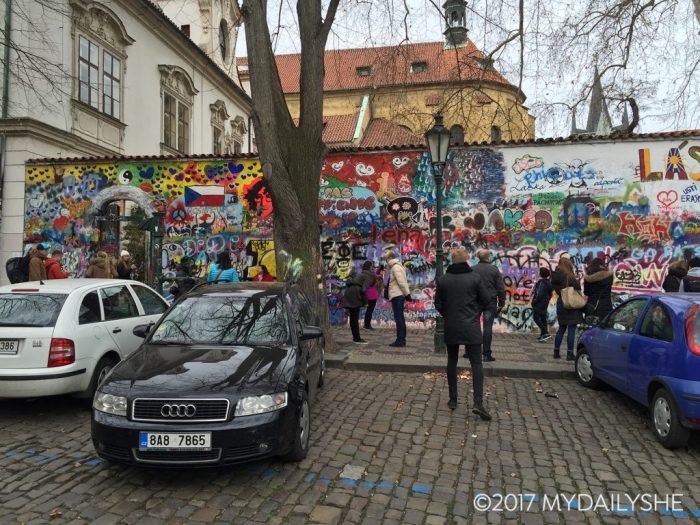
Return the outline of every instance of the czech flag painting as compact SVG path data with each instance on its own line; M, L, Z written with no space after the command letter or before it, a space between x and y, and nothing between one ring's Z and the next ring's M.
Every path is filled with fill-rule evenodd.
M189 186L185 187L185 205L188 207L222 207L225 203L225 188L222 186L215 186Z

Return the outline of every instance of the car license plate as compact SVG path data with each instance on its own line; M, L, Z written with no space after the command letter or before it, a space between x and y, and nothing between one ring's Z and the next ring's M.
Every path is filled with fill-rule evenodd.
M139 439L139 450L190 450L207 451L211 450L211 432L193 433L171 433L149 432L140 432Z
M8 354L12 355L17 354L19 346L19 340L0 340L0 354Z

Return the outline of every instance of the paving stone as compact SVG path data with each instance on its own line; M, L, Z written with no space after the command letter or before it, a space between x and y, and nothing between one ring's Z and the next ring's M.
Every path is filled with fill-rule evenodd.
M324 505L319 505L314 508L309 517L312 522L327 525L335 525L339 523L342 515L342 510L338 508Z

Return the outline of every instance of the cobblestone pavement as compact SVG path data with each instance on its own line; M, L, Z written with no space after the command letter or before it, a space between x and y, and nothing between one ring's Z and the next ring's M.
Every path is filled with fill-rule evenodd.
M205 523L362 523L366 524L517 523L694 523L700 514L700 449L696 435L688 449L672 452L659 447L647 427L644 409L613 390L589 391L568 380L487 379L487 403L495 420L483 423L467 411L468 377L462 376L460 404L454 413L447 409L446 381L441 374L394 374L330 370L314 414L311 449L308 458L297 465L270 461L222 470L162 471L111 466L96 459L89 439L89 412L74 400L0 401L0 522L5 523ZM598 499L599 511L541 510L546 494L605 496L610 491L634 496L649 493L662 497L680 492L686 514L668 515L667 511L631 515L606 511ZM522 494L529 511L479 512L473 506L474 495L480 493ZM515 500L505 500L503 506L511 509Z
M361 329L361 336L368 342L367 346L353 344L349 326L345 325L333 327L333 334L340 350L349 352L351 356L361 356L368 357L372 356L391 357L420 360L434 356L434 332L432 328L419 329L415 328L408 329L406 347L400 348L394 348L387 345L395 340L395 328L379 328L372 330ZM538 366L544 364L558 366L562 368L571 368L571 364L562 359L556 360L552 358L554 341L553 337L549 341L542 343L537 342L537 334L515 333L495 333L493 337L492 351L497 363L522 364ZM565 341L561 353L565 355L566 345Z

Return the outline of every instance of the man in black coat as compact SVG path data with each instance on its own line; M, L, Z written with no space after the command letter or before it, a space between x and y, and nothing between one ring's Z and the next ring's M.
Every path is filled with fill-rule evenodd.
M452 263L447 269L446 274L436 281L435 307L445 320L444 339L448 353L447 371L449 390L449 408L455 410L457 403L457 364L460 345L465 345L467 354L471 364L474 402L473 412L484 420L492 419L483 404L483 385L484 381L481 352L482 334L480 319L481 315L490 305L490 297L482 278L467 264L468 254L463 248L451 251Z

